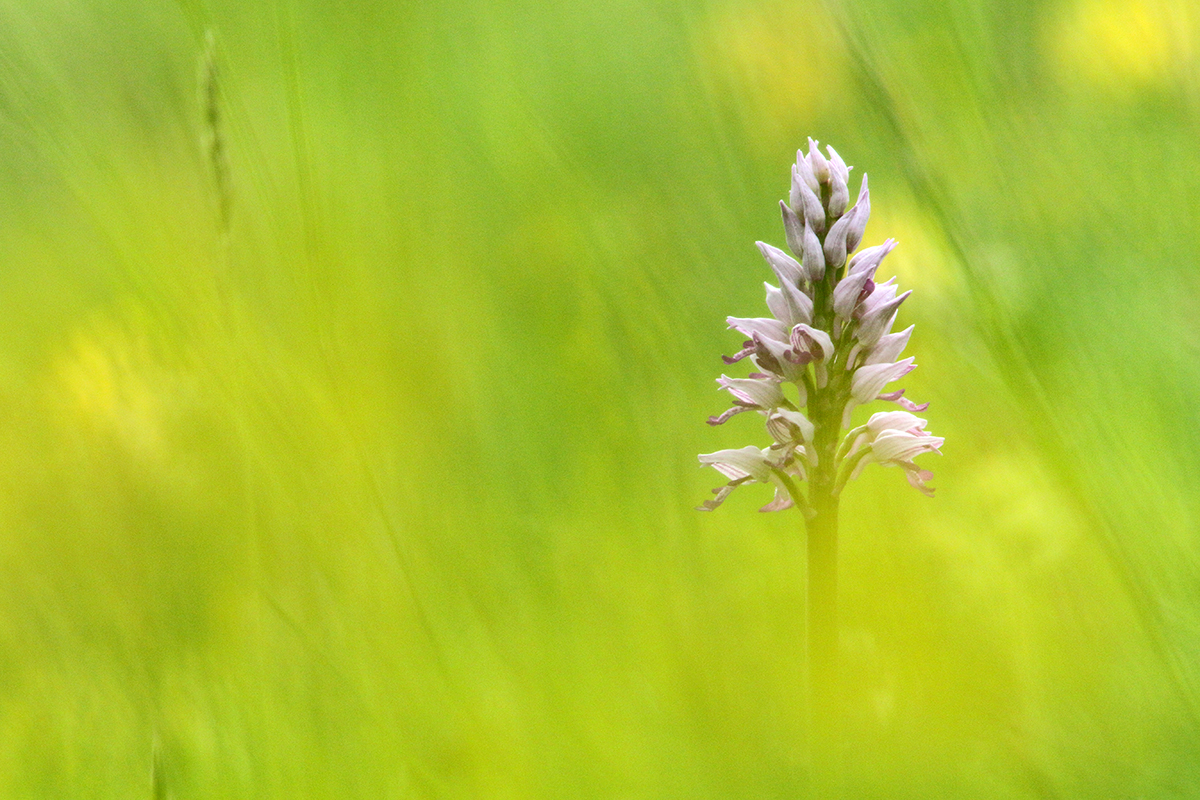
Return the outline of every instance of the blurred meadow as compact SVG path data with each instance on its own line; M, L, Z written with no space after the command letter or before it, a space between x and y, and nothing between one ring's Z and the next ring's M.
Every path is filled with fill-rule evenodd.
M784 243L778 210L795 150L810 134L871 175L874 213L864 242L901 241L883 269L916 292L899 314L920 368L903 382L946 443L932 502L908 488L898 470L869 469L843 498L841 566L845 798L1200 798L1200 11L1191 0L876 0L854 3L760 0L464 0L328 3L311 0L0 0L0 637L0 797L786 798L805 797L804 550L798 513L756 514L770 491L744 487L712 515L692 510L721 480L695 454L766 441L748 417L714 430L703 421L729 404L713 382L740 341L723 317L761 315L766 270L752 242Z

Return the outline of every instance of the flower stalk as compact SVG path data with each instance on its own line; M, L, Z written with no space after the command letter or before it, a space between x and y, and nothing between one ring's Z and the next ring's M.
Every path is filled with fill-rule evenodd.
M849 168L831 146L824 155L810 138L808 152L797 152L788 200L780 203L786 243L791 253L759 241L758 248L779 285L765 284L769 318L727 318L728 325L745 337L740 352L723 358L728 365L748 359L755 369L745 378L720 377L717 384L733 396L733 408L708 420L715 426L750 410L764 417L772 442L766 449L752 446L700 455L700 463L713 466L729 479L699 510L715 510L736 487L752 482L773 484L776 496L761 511L798 508L804 516L807 540L807 630L811 706L815 721L832 719L836 694L838 633L837 612L838 507L841 491L869 463L900 467L913 487L932 497L931 473L913 463L918 454L939 452L944 440L925 432L926 421L913 415L928 406L905 399L903 390L885 391L886 387L915 368L912 358L900 358L914 328L891 332L900 306L912 292L898 293L894 278L877 283L876 272L897 243L893 240L858 251L870 213L870 198L866 174L853 207L849 203ZM850 428L855 408L876 400L894 402L901 410L875 413L865 423Z

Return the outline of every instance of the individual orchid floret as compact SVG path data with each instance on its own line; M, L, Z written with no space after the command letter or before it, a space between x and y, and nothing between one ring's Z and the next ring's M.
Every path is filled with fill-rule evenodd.
M845 427L849 425L850 415L854 407L877 399L884 386L902 377L915 369L914 359L911 357L898 362L879 364L861 367L855 371L852 379L850 397L845 407L842 425Z
M866 355L862 362L863 366L885 363L891 363L896 361L907 345L915 326L910 325L906 330L895 333L890 333L880 337L873 346L866 350ZM855 358L857 350L853 350L847 365L848 369L855 365ZM856 348L862 346L856 344Z
M819 232L823 232L825 228L826 209L822 207L821 203L816 193L810 186L801 173L800 165L793 165L792 186L789 195L789 203L794 212L815 229Z
M848 228L846 239L847 253L852 253L856 250L862 239L870 216L870 201L868 185L868 176L864 174L862 180L859 194L854 207L855 215L853 223Z
M819 143L810 138L808 140L809 149L808 160L812 167L813 172L818 182L823 184L829 182L829 164L825 157L821 154L818 147Z
M859 309L865 309L859 322L859 326L855 333L855 337L865 348L874 345L885 333L889 332L894 322L898 307L912 294L910 290L899 296L887 297L888 293L894 295L895 287L877 287L877 292L863 302Z
M872 280L872 271L861 271L857 273L850 273L839 282L834 292L833 304L835 315L844 322L848 322L859 303L867 299L874 288Z
M848 270L850 274L869 269L873 273L878 267L885 256L893 250L896 245L896 240L888 238L883 244L861 250L850 259Z
M806 223L787 203L781 200L780 205L785 232L785 239L788 247L796 256L805 260L805 276L811 280L820 280L815 278L804 256L805 248L804 242Z
M823 280L826 272L826 263L823 251L822 245L814 228L806 224L802 232L802 249L801 254L806 271L814 282Z
M811 444L815 433L815 427L802 412L784 408L775 408L767 416L767 429L778 443L796 448Z
M710 417L708 421L710 425L720 425L736 414L752 410L768 412L778 407L791 404L784 396L778 378L762 373L752 373L748 378L742 379L733 378L723 375L717 381L721 389L728 390L734 399L734 406L719 416Z
M939 453L945 439L930 434L924 430L926 421L904 411L876 413L866 424L849 454L847 465L853 465L846 480L853 480L868 463L878 463L883 466L899 466L903 468L911 485L928 496L933 496L933 490L925 483L933 478L932 473L917 466L913 461L916 456L926 453Z
M711 511L718 507L738 485L750 482L774 484L776 491L774 500L760 510L765 511L778 511L794 505L788 483L792 483L789 470L795 470L793 454L785 450L761 449L751 446L738 449L728 449L699 455L700 464L711 466L730 480L726 485L713 490L716 497L703 503L697 510Z
M752 357L753 362L762 369L777 376L785 381L794 382L801 381L804 374L805 363L802 358L798 357L791 345L790 338L783 341L773 338L768 338L757 335L752 338L757 348Z
M808 280L801 263L797 261L782 250L760 241L755 243L765 259L781 283L789 283L794 286L799 287Z
M768 283L764 283L767 305L772 314L787 327L802 323L808 323L812 321L813 304L810 297L784 280L778 288Z
M798 173L810 191L816 196L820 191L820 183L813 172L811 164L803 150L797 150L797 156L795 164L793 166L793 176Z
M829 162L832 175L837 175L842 183L849 184L849 173L852 168L847 166L842 158L832 146L827 146L826 148L829 155Z
M809 356L805 361L806 363L827 361L832 359L835 353L833 341L827 332L805 324L797 324L791 331L790 340L793 350L797 353L805 353Z

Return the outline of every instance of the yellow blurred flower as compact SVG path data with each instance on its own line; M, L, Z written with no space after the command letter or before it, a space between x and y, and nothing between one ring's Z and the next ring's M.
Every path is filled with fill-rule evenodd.
M717 103L730 106L741 117L749 138L770 153L795 139L800 128L810 128L815 116L840 99L846 78L842 40L824 10L819 5L804 3L766 3L749 5L732 4L718 12L696 31L694 50Z
M1087 85L1118 96L1132 95L1138 92L1173 88L1196 65L1197 25L1200 15L1192 0L1078 0L1067 6L1047 25L1047 55L1058 78L1068 85Z

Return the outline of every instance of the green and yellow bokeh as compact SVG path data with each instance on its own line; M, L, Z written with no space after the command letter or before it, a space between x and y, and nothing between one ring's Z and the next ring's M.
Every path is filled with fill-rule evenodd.
M325 3L308 0L0 0L0 741L0 797L791 798L806 796L803 545L797 513L756 514L771 491L747 486L711 515L692 510L722 478L697 466L696 453L767 441L749 415L714 430L703 421L729 403L713 383L740 342L723 318L764 313L759 239L783 245L778 209L795 151L811 134L871 176L873 214L864 242L901 241L880 272L916 291L899 313L920 368L902 382L946 443L932 502L910 489L898 470L870 469L843 496L841 581L846 798L1182 798L1200 793L1200 13L1190 0L880 0L820 3L737 0L467 0ZM205 49L215 69L231 222L205 149Z

